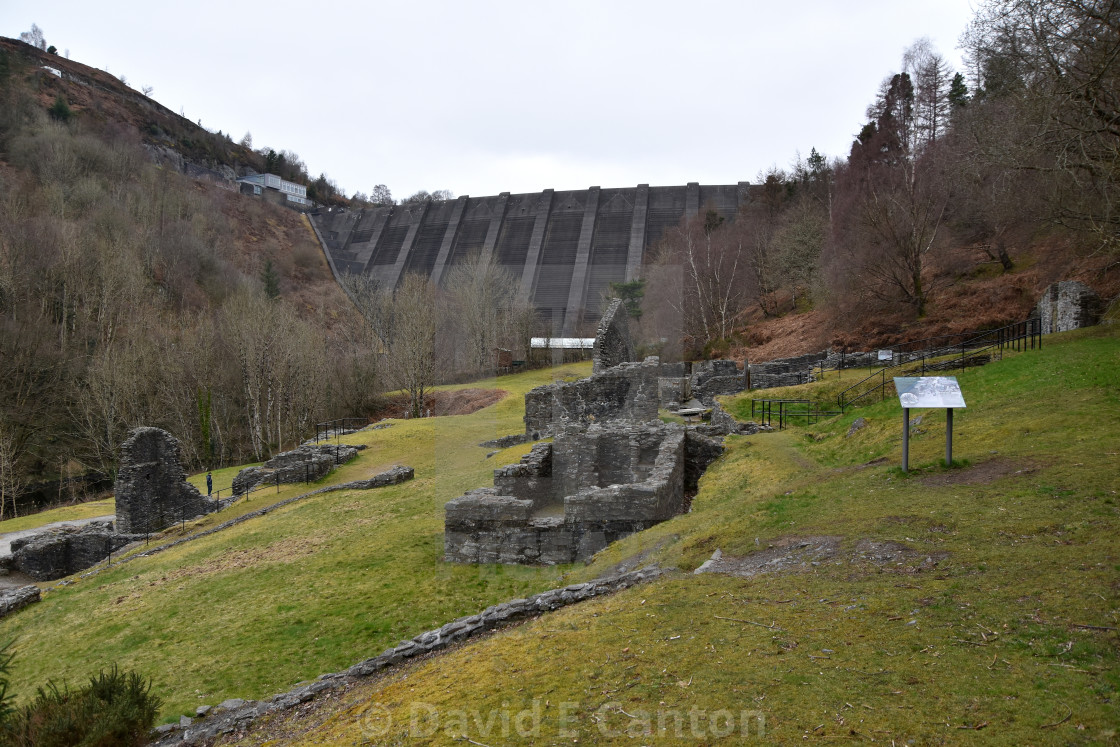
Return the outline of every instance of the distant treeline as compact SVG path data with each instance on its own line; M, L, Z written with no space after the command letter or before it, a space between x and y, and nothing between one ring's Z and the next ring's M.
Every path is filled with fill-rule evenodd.
M697 354L727 346L742 331L742 314L752 308L771 315L816 304L832 304L857 320L881 312L915 320L925 316L938 288L989 262L1002 273L1014 269L1017 251L1043 242L1055 250L1097 256L1104 271L1114 271L1120 242L1120 67L1120 6L1106 0L989 0L982 4L962 40L967 70L955 72L925 38L905 51L899 71L887 75L846 158L828 158L814 150L787 170L773 168L759 176L753 199L730 223L708 210L666 235L656 262L647 272L647 325L656 328L658 316L683 320L685 346Z

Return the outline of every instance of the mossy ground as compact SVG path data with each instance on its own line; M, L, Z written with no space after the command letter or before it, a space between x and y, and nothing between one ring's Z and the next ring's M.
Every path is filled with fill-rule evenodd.
M896 400L865 407L820 424L728 441L729 451L705 476L691 512L620 542L566 576L567 581L591 578L640 551L682 573L618 595L584 603L374 679L307 709L260 723L251 733L227 740L239 744L549 743L713 743L724 734L749 743L855 740L900 744L1107 744L1120 742L1120 541L1120 337L1108 328L1046 338L1044 350L1014 355L987 367L956 372L969 408L956 414L956 457L967 467L943 467L944 413L926 410L912 440L911 473L900 473L901 414ZM790 537L839 536L840 551L834 558L787 573L741 577L688 574L718 548L728 555L746 555ZM896 543L910 552L913 562L878 563L853 551L862 539ZM856 417L865 417L868 427L846 436Z

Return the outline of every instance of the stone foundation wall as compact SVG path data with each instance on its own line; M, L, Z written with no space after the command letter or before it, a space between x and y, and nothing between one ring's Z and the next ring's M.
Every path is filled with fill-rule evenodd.
M750 384L752 390L790 386L808 383L814 380L812 372L813 367L822 361L827 359L829 354L826 350L822 352L750 365Z
M78 528L64 527L47 533L12 540L12 567L39 581L44 581L62 578L86 569L105 559L111 553L133 542L145 538L144 534L117 534L112 531L111 522L98 522Z
M495 487L474 490L445 504L445 560L452 562L491 563L558 564L582 561L617 540L683 512L686 490L694 493L699 475L723 450L719 443L674 424L621 422L591 425L587 429L567 425L551 443L538 444L519 464L495 470Z
M251 467L241 470L233 480L232 487L234 495L241 495L251 490L261 483L273 484L277 483L286 484L313 482L329 474L337 464L343 464L354 456L362 447L343 444L339 445L325 444L314 445L305 444L293 450L279 454L258 467Z
M537 387L525 395L525 416L526 432L533 434L549 433L555 425L565 420L580 423L586 423L623 417L643 421L656 418L659 401L658 392L658 363L656 358L650 358L641 363L625 363L576 382L565 382Z

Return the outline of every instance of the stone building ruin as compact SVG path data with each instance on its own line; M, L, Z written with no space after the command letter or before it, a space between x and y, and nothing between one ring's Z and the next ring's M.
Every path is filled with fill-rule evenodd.
M1062 281L1051 284L1043 293L1031 316L1041 319L1041 332L1045 334L1068 331L1097 324L1100 318L1101 301L1097 293L1080 281Z
M695 493L700 474L724 450L718 442L675 424L625 419L585 425L567 422L558 429L552 443L538 443L519 463L495 470L494 487L475 489L445 505L445 557L449 562L563 564L587 559L612 542L673 517L686 509L686 496Z
M494 486L473 490L445 504L445 559L451 562L561 564L585 560L612 542L683 513L703 471L724 451L719 441L682 425L662 423L657 412L663 401L663 368L656 356L635 363L622 303L614 301L603 318L596 341L594 372L589 378L537 387L525 395L526 440L554 437L551 443L537 443L519 463L494 470ZM742 380L733 361L699 367L698 388L726 386L728 372L740 390ZM685 367L669 371L684 377ZM691 393L691 385L673 391Z
M239 471L232 483L232 491L235 496L246 494L263 483L272 484L290 484L316 481L330 473L337 465L346 463L366 446L362 445L334 444L312 444L308 443L290 451L279 454L259 466L245 468Z
M140 427L132 430L121 448L121 458L115 487L116 505L116 529L120 534L158 532L180 521L211 512L216 506L186 480L186 474L181 462L179 440L164 430L152 427Z

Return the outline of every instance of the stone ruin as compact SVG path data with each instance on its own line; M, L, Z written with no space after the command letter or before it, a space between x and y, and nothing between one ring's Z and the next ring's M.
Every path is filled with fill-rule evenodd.
M259 466L242 469L233 480L232 489L234 496L242 495L252 490L261 484L287 484L313 482L325 476L334 469L336 465L348 462L359 450L367 448L363 445L329 444L305 444L293 450L279 454Z
M148 533L160 531L178 522L211 512L216 508L215 503L204 496L192 485L186 481L186 474L180 459L180 441L167 432L155 427L139 427L131 431L129 437L121 446L121 458L115 487L116 505L116 530L121 533Z
M1031 315L1041 320L1041 332L1045 334L1068 331L1097 324L1100 320L1101 308L1101 301L1097 293L1086 285L1078 281L1062 281L1051 284L1044 292Z
M634 350L629 330L628 315L622 299L614 299L599 322L593 350L593 373L597 373L634 359Z
M65 525L52 530L12 540L11 545L12 555L5 560L10 568L26 574L37 581L44 581L58 579L89 568L123 547L136 541L144 539L144 534L122 534L113 531L113 521L106 520L79 526Z
M585 560L614 541L683 513L704 469L724 451L720 443L676 424L622 419L586 425L572 421L559 427L552 443L538 443L519 463L495 470L494 487L474 490L445 504L445 559L455 562L488 563L564 564Z
M740 425L724 412L722 425L707 426L707 431L659 421L658 408L670 400L674 410L698 391L714 404L714 394L743 390L744 379L733 360L663 366L655 356L635 363L621 302L614 302L604 317L596 339L594 371L589 378L537 387L525 395L525 435L516 441L553 437L552 443L538 443L519 463L494 470L494 486L473 490L445 504L445 559L452 562L491 563L563 564L585 560L612 542L683 513L704 471L724 450L713 435L741 432ZM677 379L676 388L666 384L665 379Z
M116 520L93 521L82 525L65 525L11 540L11 555L0 559L1 566L24 573L38 581L54 580L85 570L128 545L184 519L192 519L215 510L218 504L209 500L185 480L185 472L180 461L180 442L167 432L157 428L143 427L132 430L121 448L121 461L116 482Z

